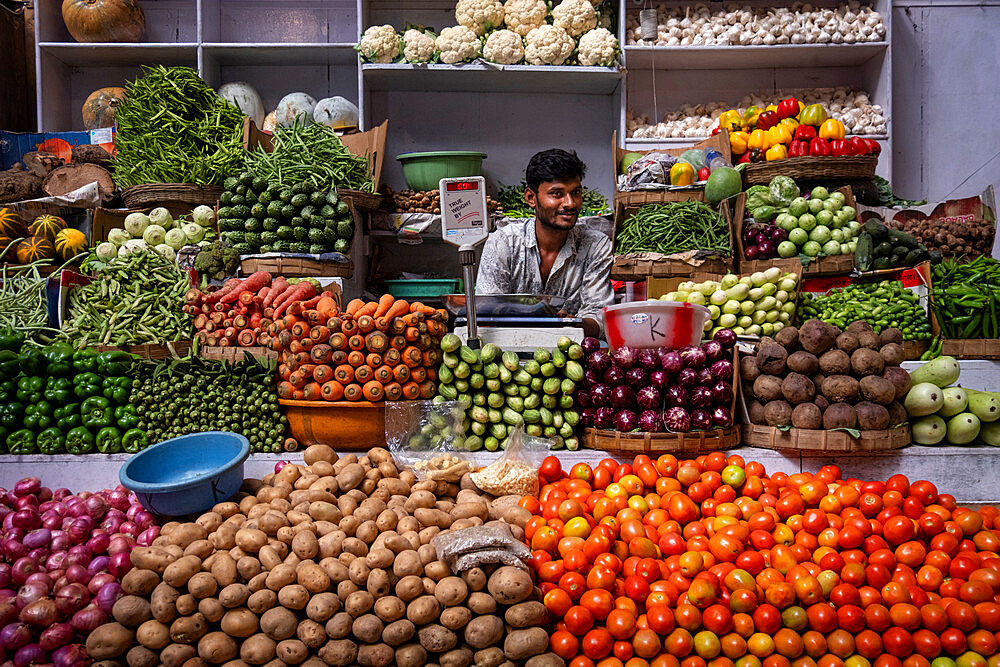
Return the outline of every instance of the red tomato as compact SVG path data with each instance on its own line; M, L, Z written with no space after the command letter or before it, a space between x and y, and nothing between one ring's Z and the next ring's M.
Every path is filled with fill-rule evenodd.
M563 620L568 631L577 636L584 636L594 625L594 618L592 613L587 608L577 605L570 608L566 613Z
M596 620L601 621L605 620L614 608L614 597L609 591L602 589L587 590L581 597L580 601L580 605L588 609Z
M574 572L567 572L559 579L558 583L559 587L567 592L572 600L576 601L579 600L587 588L586 580L580 573Z
M554 481L560 477L562 473L561 462L556 456L548 456L543 460L538 473L544 478L550 481Z
M543 603L553 617L562 618L573 605L572 601L568 594L563 590L559 588L555 588L544 594Z
M635 574L643 579L650 585L661 578L661 571L659 563L655 558L642 558L636 565Z
M560 630L553 633L550 638L550 650L557 655L565 660L570 660L576 655L579 649L579 642L576 636L569 632L564 630Z
M610 591L614 589L616 578L615 572L601 564L596 564L590 571L586 578L586 584L589 589L602 589Z
M626 578L624 584L625 594L631 599L637 602L643 601L650 593L649 583L639 575L631 575Z
M608 615L606 619L605 626L613 639L624 640L631 639L636 629L636 617L630 612L623 609L614 609Z
M665 636L674 630L675 624L673 611L666 605L656 605L650 608L647 604L647 621L649 628L658 634Z

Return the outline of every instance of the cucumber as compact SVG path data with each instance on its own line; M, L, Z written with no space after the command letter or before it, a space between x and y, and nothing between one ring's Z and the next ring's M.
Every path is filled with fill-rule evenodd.
M442 355L442 361L445 367L453 370L457 367L461 360L459 359L457 355L452 352L444 352Z
M526 424L535 424L541 421L541 414L539 410L525 410L522 415L522 417Z
M545 426L542 430L542 437L553 439L558 435L558 430L551 426Z
M461 378L463 379L467 378L471 375L472 371L470 364L463 360L454 368L454 373L457 378Z
M541 404L541 396L536 393L532 393L524 399L524 405L525 409L537 409Z
M463 393L468 392L470 388L469 383L467 379L460 378L456 378L454 382L456 388L458 392Z
M487 379L485 387L488 391L493 392L497 392L501 390L502 384L499 379L491 378L492 379ZM439 375L440 378L440 372Z
M548 426L552 426L554 418L552 411L548 409L543 407L538 410L540 414L541 421L543 425Z
M524 364L523 369L524 371L531 375L538 375L541 371L541 364L534 360L529 360Z
M490 379L499 377L500 372L500 367L498 364L490 362L486 362L483 368L483 373L485 377Z
M469 379L469 383L472 388L477 389L482 389L485 383L485 377L480 373L473 373Z
M498 409L492 408L488 410L489 422L493 424L497 424L502 422L502 412Z
M531 387L522 385L518 387L518 394L521 398L525 398L530 395L532 391Z
M570 395L564 395L559 398L559 407L562 409L567 410L574 407L574 398Z
M919 243L913 235L896 229L889 229L888 235L890 242L897 246L901 246L908 249L915 249L918 247Z
M511 373L517 372L520 368L520 363L517 354L513 352L503 352L501 359L504 366Z
M584 358L585 353L581 345L577 344L573 344L567 351L567 355L569 359L574 361L579 360Z
M477 406L486 406L486 395L481 393L473 394L473 404Z
M574 343L569 337L565 336L561 336L557 341L557 349L563 352L565 352L571 348Z
M551 355L549 351L544 348L538 347L534 352L533 356L533 360L537 362L539 365L547 362L551 359Z
M887 258L891 256L893 249L892 244L887 241L883 241L876 245L873 253L875 258Z
M576 385L572 380L567 378L562 380L560 387L561 391L564 395L571 395L575 391Z
M563 416L565 423L567 423L571 426L576 426L579 421L579 413L573 410L567 410L563 412Z
M542 405L548 409L553 410L557 408L559 404L558 399L553 395L547 394L542 397Z
M561 382L558 378L549 378L544 381L542 389L545 394L552 395L559 393L561 386Z
M554 413L553 417L553 421L552 425L558 429L562 427L565 422L564 417L561 411Z
M504 423L513 426L517 426L523 424L523 419L521 415L508 407L503 410L502 414Z
M441 383L443 384L439 384L438 391L440 395L447 399L453 400L457 397L458 393L457 389L449 384L445 384ZM439 378L441 377L439 374Z
M519 395L518 386L514 384L507 384L502 387L502 392L507 396L515 396Z
M470 348L466 345L462 345L459 349L459 355L462 360L471 365L477 363L479 360L479 356L477 351Z
M488 411L484 408L480 406L474 406L469 414L471 418L476 422L485 423L489 423L489 418Z
M575 360L567 361L564 372L567 378L575 382L579 382L583 379L584 373L582 365Z
M880 242L888 238L889 234L889 228L881 222L873 218L864 223L863 230L872 236L873 241Z
M487 432L488 429L486 424L477 421L473 421L470 428L474 435L479 436L484 436Z
M530 384L532 378L530 374L523 369L519 369L513 376L512 381L519 385L526 385Z
M511 396L506 399L506 403L509 408L514 411L520 413L524 411L524 399L519 396Z
M559 368L563 368L567 362L567 358L565 354L560 350L557 349L552 351L552 355L551 362L554 367Z
M488 342L480 351L480 357L483 363L489 363L495 360L499 356L501 355L501 349L496 345Z
M529 385L532 391L537 392L541 391L544 381L544 379L540 377L532 378L530 385Z
M492 392L487 397L487 404L492 408L500 409L504 405L505 401L505 397L500 393Z
M551 377L556 373L556 367L553 363L549 362L541 365L541 372L542 376L547 377Z
M873 254L874 246L872 236L867 232L862 232L857 240L855 252L855 264L860 271L869 271L872 267Z
M477 451L483 448L483 440L478 436L474 435L465 439L464 446L465 451Z
M498 380L503 384L509 384L512 380L512 374L510 370L504 366L499 367L499 373Z
M441 340L440 347L443 352L456 352L461 346L461 340L456 334L446 334Z
M483 442L484 448L488 451L496 451L499 447L499 440L491 435L491 436L485 438Z
M559 430L559 435L565 438L573 436L573 428L569 424L565 423Z

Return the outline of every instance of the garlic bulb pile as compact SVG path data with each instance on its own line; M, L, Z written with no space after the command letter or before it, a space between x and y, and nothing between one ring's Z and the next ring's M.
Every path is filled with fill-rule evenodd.
M825 107L829 117L842 121L848 134L873 135L886 134L887 129L882 107L871 103L868 93L846 87L831 88L814 88L762 95L758 94L744 96L735 106L742 110L750 106L766 107L788 96L796 97L805 104L819 103ZM718 117L722 112L734 107L732 102L714 102L706 104L686 104L677 110L666 113L660 123L651 124L648 114L637 115L631 110L627 111L626 125L628 138L638 138L707 137L718 124Z
M686 7L657 6L658 37L654 40L642 40L638 12L629 12L626 31L627 45L666 46L806 44L821 43L847 44L884 41L886 30L881 15L857 0L851 0L834 8L814 7L807 3L797 2L790 7L763 8L746 5L730 4L723 10L711 11L704 3Z

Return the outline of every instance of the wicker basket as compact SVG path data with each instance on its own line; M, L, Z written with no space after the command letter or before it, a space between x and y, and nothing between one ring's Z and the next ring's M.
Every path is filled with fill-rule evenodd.
M269 358L276 359L278 355L277 352L266 347L258 346L245 347L233 346L202 346L199 350L199 356L204 359L209 360L235 362L242 360L246 356L250 356L256 358Z
M782 430L774 427L750 424L742 426L742 441L744 445L779 450L790 450L806 452L822 452L826 454L846 454L893 450L903 448L911 443L911 435L909 425L887 430L875 431L861 431L858 438L845 431L794 429Z
M187 356L190 352L192 345L191 340L183 340L165 344L149 344L125 346L110 346L98 345L93 347L97 352L120 350L128 352L147 360L154 360L165 359L174 357L178 358Z
M878 158L874 156L859 156L817 157L807 156L788 158L766 162L748 164L743 173L743 181L746 186L768 184L775 176L782 175L792 176L796 181L870 179L874 176Z
M941 354L964 360L1000 360L1000 339L946 339L942 341Z
M640 281L652 278L690 277L699 273L704 273L724 275L731 270L731 258L715 256L708 257L700 264L695 264L679 259L673 259L665 255L658 255L658 258L644 256L654 254L648 253L640 256L626 255L615 255L610 277L615 280Z
M655 433L641 432L623 433L618 431L589 428L585 429L582 444L586 447L611 452L618 452L626 454L643 453L690 453L720 451L738 447L740 443L740 435L739 428L734 426L724 429L715 429L710 431L681 433Z
M649 189L630 191L620 191L615 193L614 200L616 205L620 203L623 207L636 208L648 204L656 204L672 202L689 201L705 202L705 188L688 188L686 189Z
M223 192L223 187L212 185L203 185L167 183L168 184L145 184L128 187L122 193L122 198L128 208L145 208L158 205L177 204L189 205L193 207L200 205L214 206Z
M348 278L352 277L354 270L353 261L339 262L328 260L318 260L306 257L288 256L274 256L272 257L252 257L241 260L240 270L242 274L249 275L257 271L266 271L274 275L282 275L288 277L339 277Z
M338 188L337 193L344 199L350 200L359 211L368 212L373 212L379 209L383 200L381 194L362 192L362 191L343 188Z

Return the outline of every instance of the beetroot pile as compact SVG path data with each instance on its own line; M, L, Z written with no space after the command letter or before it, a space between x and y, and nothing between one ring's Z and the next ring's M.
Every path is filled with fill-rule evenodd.
M148 545L159 534L152 515L141 507L133 496L122 488L74 495L67 489L52 490L42 486L39 478L27 478L18 482L11 491L0 489L0 552L0 663L17 667L45 664L66 667L90 664L83 645L88 634L108 620L114 603L122 594L119 579L133 567L129 555L134 545Z
M583 381L575 399L581 407L580 422L589 427L622 431L663 432L703 431L732 425L733 378L734 374L733 351L737 337L731 329L719 329L710 341L676 350L664 348L640 349L624 346L612 351L600 349L597 339L585 338L582 344L587 354Z

